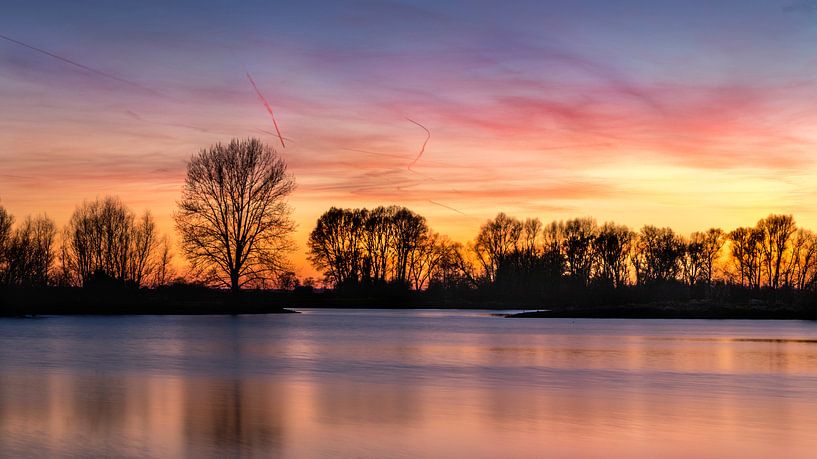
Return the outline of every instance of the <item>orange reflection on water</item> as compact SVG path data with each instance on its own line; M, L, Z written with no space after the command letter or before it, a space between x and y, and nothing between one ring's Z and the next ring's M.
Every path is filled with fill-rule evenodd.
M381 322L350 331L319 333L322 322L311 325L297 317L286 322L248 329L242 322L230 322L222 335L207 329L200 336L171 337L171 353L154 341L127 340L130 352L145 352L147 361L170 359L173 363L162 370L112 367L41 368L20 363L0 375L0 451L12 457L77 456L136 457L579 457L675 458L702 457L812 457L817 448L817 344L808 339L765 339L765 330L729 334L634 333L605 323L603 328L541 330L535 321L509 332L507 322L488 322L489 328L443 333L426 325L410 331L380 330ZM211 367L184 367L172 358L204 359L206 354L220 363ZM82 337L61 342L64 349L88 349ZM196 345L205 336L209 345Z

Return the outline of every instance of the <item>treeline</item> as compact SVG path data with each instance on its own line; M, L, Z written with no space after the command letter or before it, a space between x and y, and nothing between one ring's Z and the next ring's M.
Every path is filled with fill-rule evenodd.
M731 284L753 288L813 290L817 276L817 239L811 231L798 229L791 215L771 215L761 220L753 227L741 227L727 233L717 227L693 233L688 237L675 233L671 228L646 225L636 232L623 225L612 223L598 224L591 217L552 222L544 226L536 219L520 220L500 214L482 226L474 242L469 248L476 265L476 271L484 283L499 283L522 279L538 279L546 282L567 281L583 286L600 285L611 287L650 285L674 282L689 286L710 286L715 283Z
M713 228L683 236L666 227L644 226L638 231L610 222L599 225L593 218L578 218L544 224L538 219L519 220L502 213L484 223L471 243L459 244L432 231L423 217L406 208L393 206L371 209L330 209L320 217L309 238L309 256L315 267L323 272L328 283L337 288L386 284L409 287L416 290L474 292L482 294L532 298L574 295L578 292L646 291L706 298L714 296L713 289L727 287L752 293L785 291L812 292L817 284L817 236L809 230L798 228L791 215L770 215L751 227L741 227L729 232Z
M657 292L667 298L714 298L728 288L750 298L779 299L817 291L817 234L797 226L791 215L770 215L751 227L743 227L727 232L715 227L683 236L670 229L648 225L636 230L610 222L599 224L593 218L577 218L544 224L538 219L521 220L502 213L484 223L472 241L463 245L433 231L422 216L403 206L378 207L373 209L329 209L318 220L308 239L308 259L324 274L326 283L339 291L384 289L441 293L453 298L563 299L568 298L621 298L621 291L633 299L634 292ZM81 203L61 231L48 216L28 216L18 222L0 205L0 286L23 287L111 285L154 287L175 281L170 244L158 231L150 212L136 214L117 198L109 197ZM292 271L283 271L277 283L287 289L299 284Z
M27 217L17 225L13 216L0 206L0 286L17 287L71 286L88 286L96 283L139 287L165 285L172 277L170 244L166 238L159 235L150 212L137 216L117 198L107 197L82 203L75 210L70 220L60 234L51 219L46 216Z
M437 280L432 278L440 275L440 266L446 263L448 257L458 254L458 246L430 230L425 218L404 207L391 206L372 209L346 209L332 208L320 217L308 240L309 258L316 268L324 272L327 281L335 287L346 288L361 286L395 285L409 287L418 290Z

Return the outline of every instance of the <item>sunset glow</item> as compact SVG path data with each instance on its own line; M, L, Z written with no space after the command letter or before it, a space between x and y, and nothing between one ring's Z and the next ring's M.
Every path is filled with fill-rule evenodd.
M297 224L295 264L300 275L314 274L305 258L307 233L327 207L372 207L385 204L404 205L428 218L431 228L461 242L473 238L481 223L501 210L517 217L538 217L544 221L583 215L637 227L649 223L687 233L714 225L728 229L753 223L772 212L793 214L800 226L817 228L817 162L817 111L813 102L817 93L817 3L806 1L645 2L633 0L622 2L469 2L357 3L315 2L281 3L181 2L173 6L140 2L78 2L69 8L62 2L11 2L0 17L0 201L14 215L46 213L62 226L78 203L104 195L118 195L135 210L150 209L164 232L174 239L172 219L190 155L215 143L255 135L279 150L299 184L290 201Z

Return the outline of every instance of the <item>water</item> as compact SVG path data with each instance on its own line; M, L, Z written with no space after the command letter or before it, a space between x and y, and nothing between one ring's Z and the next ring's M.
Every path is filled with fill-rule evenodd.
M816 322L636 320L502 319L482 311L305 310L303 314L229 317L62 317L0 320L0 456L195 457L609 457L815 457L817 453L817 326Z

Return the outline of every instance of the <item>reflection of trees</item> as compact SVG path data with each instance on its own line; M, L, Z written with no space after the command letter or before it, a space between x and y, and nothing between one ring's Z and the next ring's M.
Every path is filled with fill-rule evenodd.
M150 419L138 409L145 406L144 384L127 385L127 376L58 374L46 375L39 373L23 372L11 375L0 375L0 456L43 457L60 455L78 457L141 455L134 450L133 438L134 432L129 430L129 423L135 419ZM9 445L4 441L9 439L13 440Z
M0 431L4 431L12 425L20 423L28 425L34 424L48 417L51 409L49 395L43 393L42 379L23 374L16 374L0 371Z
M201 448L218 451L223 457L231 457L263 452L264 456L279 453L283 443L286 401L279 388L264 381L240 379L214 380L191 379L187 384L183 406L183 416L185 443L194 453ZM195 457L201 454L190 454Z
M88 377L76 378L73 385L71 402L73 406L70 410L72 421L78 424L79 431L101 438L112 436L112 434L123 429L131 414L130 407L140 405L134 403L133 397L138 395L126 386L126 379L122 376L109 376L96 374Z
M408 425L420 423L422 416L422 399L415 386L411 384L391 384L383 385L363 384L343 381L339 381L332 384L321 384L317 386L318 392L315 400L320 419L329 424L361 423L374 424Z

